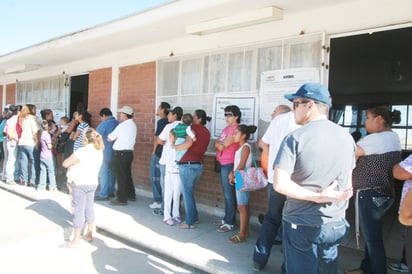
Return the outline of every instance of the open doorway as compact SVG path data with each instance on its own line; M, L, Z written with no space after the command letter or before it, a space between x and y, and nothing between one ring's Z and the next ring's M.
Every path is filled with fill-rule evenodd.
M69 112L71 118L76 109L76 108L79 103L83 103L87 110L88 100L89 74L84 74L86 75L71 76L70 95L70 108Z

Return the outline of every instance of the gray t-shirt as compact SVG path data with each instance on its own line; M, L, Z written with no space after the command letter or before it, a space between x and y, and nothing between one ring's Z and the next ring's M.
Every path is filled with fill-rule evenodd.
M352 137L347 131L338 125L328 120L324 119L310 122L286 136L280 147L279 152L274 163L274 168L278 167L290 173L292 181L307 189L317 192L319 192L336 180L338 181L338 189L343 190L348 188L348 181L355 164L355 153L356 147ZM288 222L301 225L318 225L338 221L345 217L345 211L348 205L348 201L319 204L307 201L293 199L288 197L285 203L283 211L283 218Z

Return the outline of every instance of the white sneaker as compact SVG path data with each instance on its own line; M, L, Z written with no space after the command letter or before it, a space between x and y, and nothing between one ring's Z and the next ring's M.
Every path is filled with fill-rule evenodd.
M148 206L152 209L156 209L161 208L161 203L155 202L154 202Z

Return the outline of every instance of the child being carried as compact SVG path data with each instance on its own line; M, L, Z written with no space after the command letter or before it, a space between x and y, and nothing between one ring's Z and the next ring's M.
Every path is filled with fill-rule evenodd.
M193 120L193 116L189 113L185 113L182 117L181 123L176 126L171 132L170 130L170 136L169 136L171 143L177 146L185 142L187 136L188 136L194 140L192 141L196 141L196 139L195 135L191 129L191 125ZM176 162L179 162L187 151L187 149L182 149L184 150L177 150L176 153Z

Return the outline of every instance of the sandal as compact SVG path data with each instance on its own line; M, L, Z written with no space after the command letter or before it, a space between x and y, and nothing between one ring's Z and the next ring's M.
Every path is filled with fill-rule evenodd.
M83 239L88 242L92 242L93 240L92 233L91 232L86 234L83 236Z
M222 219L223 220L218 220L214 221L214 225L216 225L220 226L224 224L224 220Z
M222 232L222 233L234 230L234 225L230 225L225 223L221 225L220 225L217 230L218 232Z
M195 225L191 225L184 223L180 224L178 227L181 229L193 229L197 227Z
M234 243L235 244L245 242L246 238L246 237L243 238L238 235L240 234L236 234L232 236L229 240L230 243Z

